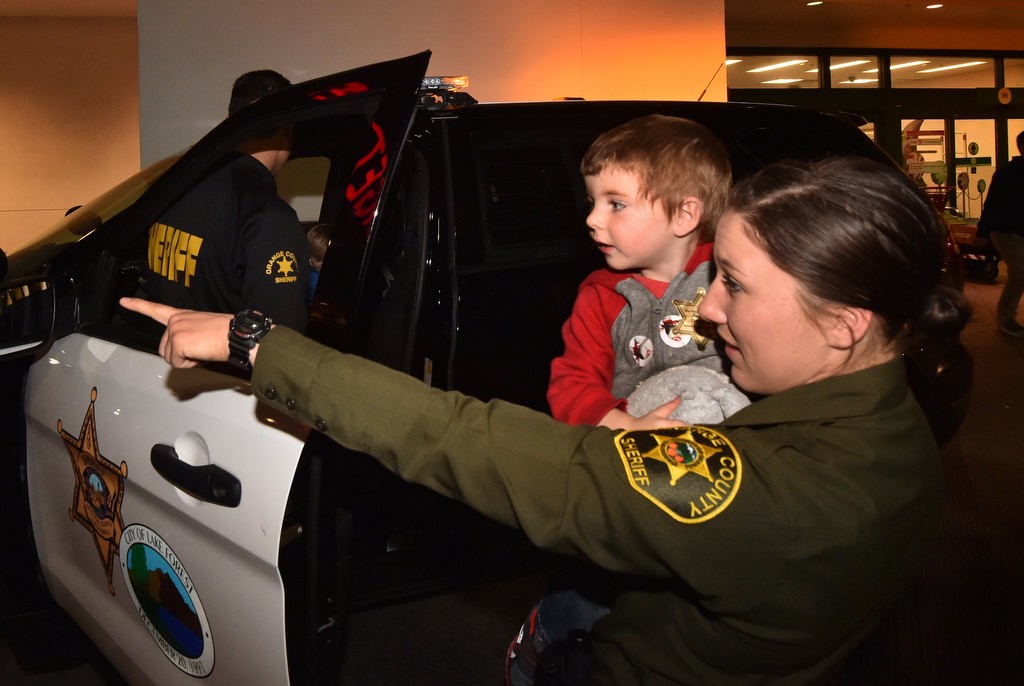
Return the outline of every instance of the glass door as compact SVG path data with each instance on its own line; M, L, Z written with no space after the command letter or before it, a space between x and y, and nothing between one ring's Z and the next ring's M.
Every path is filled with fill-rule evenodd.
M928 195L939 210L944 210L952 201L952 188L948 182L948 165L946 157L946 127L944 119L903 119L901 123L903 161L906 172Z
M991 119L956 119L953 124L954 132L953 147L955 156L954 165L955 200L953 204L965 219L975 220L980 216L985 193L991 182L991 177L995 170L996 152L995 122Z

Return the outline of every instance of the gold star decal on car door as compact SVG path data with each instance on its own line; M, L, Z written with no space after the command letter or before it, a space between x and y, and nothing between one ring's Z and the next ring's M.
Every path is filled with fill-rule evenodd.
M105 569L109 592L114 595L112 579L113 557L117 552L124 526L121 514L121 507L124 494L124 481L127 475L127 465L123 460L119 466L102 456L99 451L94 407L98 391L93 387L90 397L90 403L77 438L63 430L61 419L57 420L57 430L68 450L75 476L75 491L69 515L72 520L76 520L92 533L98 554Z

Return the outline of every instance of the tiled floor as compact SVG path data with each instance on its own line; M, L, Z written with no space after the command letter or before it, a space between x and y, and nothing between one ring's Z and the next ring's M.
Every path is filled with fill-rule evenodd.
M981 669L991 677L986 683L1024 684L1024 602L1024 339L1012 339L995 331L995 307L1005 275L995 283L968 283L967 293L976 310L962 337L975 362L975 379L969 412L952 448L961 451L962 471L949 477L967 480L961 489L977 512L976 528L959 529L960 575L955 586L956 594L950 597L946 617L957 616L956 608L971 607L977 624L962 627L962 641L944 648L950 652L960 652L961 683L985 683L976 670L987 662L991 667ZM970 553L976 552L978 559L971 561Z
M1012 339L995 332L995 305L1001 290L1002 276L997 284L968 284L967 292L975 308L975 315L962 336L975 361L975 380L969 414L957 437L968 468L968 477L999 568L1006 574L1004 589L1006 605L1018 622L1019 635L1024 635L1024 339Z
M968 283L967 293L976 311L962 338L975 360L976 376L970 411L958 435L944 450L950 496L938 536L909 595L900 605L893 634L901 670L885 684L1024 684L1024 672L1020 658L1024 651L1024 370L1024 339L1012 340L995 332L994 309L1002 279L995 283ZM355 617L353 657L341 681L345 684L385 684L426 683L410 674L424 675L422 653L430 654L434 669L449 663L457 673L443 678L446 684L500 684L500 660L510 629L522 614L522 605L540 587L529 580L516 580L502 587L485 587ZM5 642L0 647L0 683L9 686L113 686L115 679L92 664L41 675L26 674L12 658ZM424 635L442 636L443 645L431 647ZM505 594L496 604L495 596Z

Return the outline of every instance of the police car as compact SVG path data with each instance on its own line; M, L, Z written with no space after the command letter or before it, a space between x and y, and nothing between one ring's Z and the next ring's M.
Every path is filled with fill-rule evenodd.
M317 432L258 404L243 373L224 364L172 371L155 352L160 332L116 306L119 296L145 293L147 234L156 217L248 139L269 127L294 126L295 152L278 179L279 190L308 224L328 224L332 237L309 314L308 334L329 345L373 358L436 386L486 398L499 397L543 409L550 360L561 352L560 330L582 278L601 263L584 227L587 203L577 164L596 134L636 116L657 112L701 120L726 143L737 178L779 158L853 154L888 160L848 116L784 107L727 103L589 102L478 104L462 90L421 90L430 54L425 53L312 80L266 97L224 121L179 157L156 164L71 213L38 242L12 255L0 293L0 418L5 442L0 484L8 526L3 578L24 603L52 597L129 682L161 684L315 683L338 669L346 611L369 604L393 602L491 572L524 551L523 539L419 488L402 483L365 456L347 453ZM908 362L938 432L955 430L970 384L970 362L957 341L923 341Z

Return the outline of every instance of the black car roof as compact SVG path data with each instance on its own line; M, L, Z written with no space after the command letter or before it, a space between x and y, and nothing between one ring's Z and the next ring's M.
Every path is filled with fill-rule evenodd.
M857 115L839 112L827 112L787 105L731 102L558 100L532 102L482 103L444 111L421 112L421 116L437 119L459 119L480 130L513 131L541 127L554 132L558 130L584 132L593 135L635 117L653 113L659 113L693 119L705 125L721 139L731 153L735 175L743 176L771 162L786 158L809 159L838 155L858 155L893 164L892 159L857 127L865 121Z

